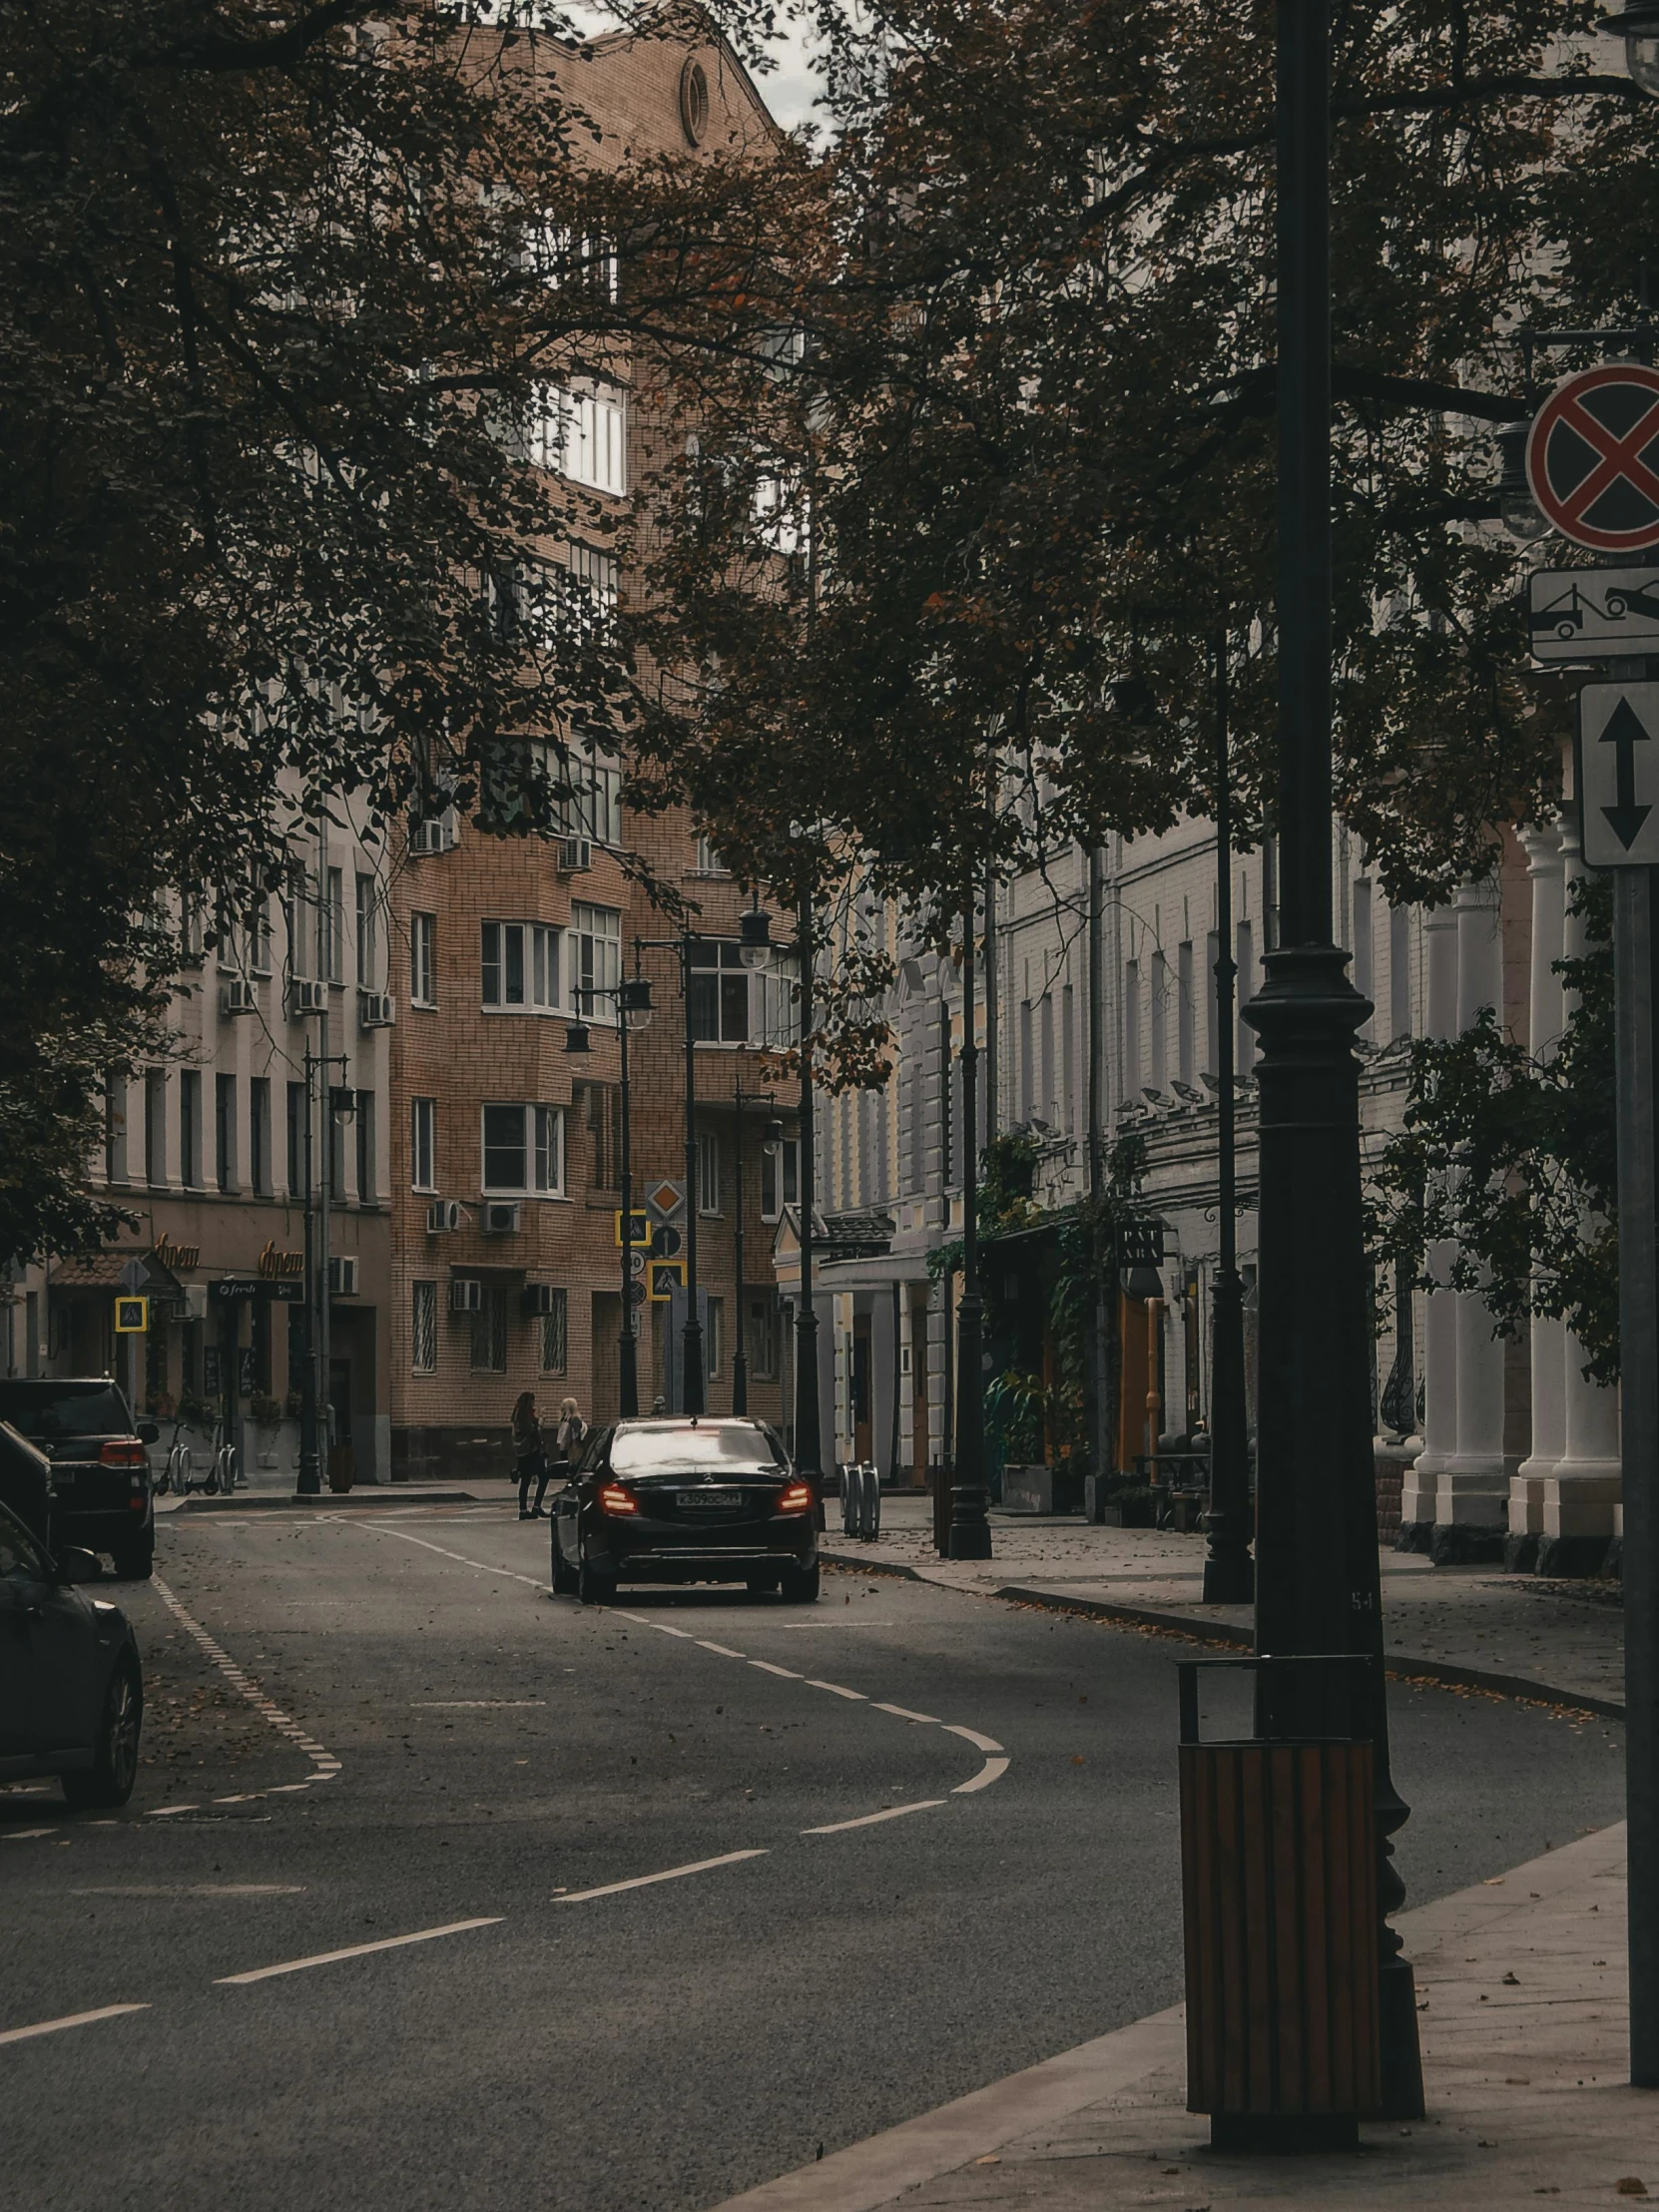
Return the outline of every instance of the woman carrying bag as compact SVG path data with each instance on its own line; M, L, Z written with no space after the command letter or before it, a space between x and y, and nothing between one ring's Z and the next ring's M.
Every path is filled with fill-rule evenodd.
M548 1482L547 1463L540 1420L537 1415L533 1390L524 1390L515 1401L511 1417L511 1434L518 1491L520 1521L534 1516L528 1507L529 1484L533 1477L540 1478L535 1512L541 1511L540 1500Z

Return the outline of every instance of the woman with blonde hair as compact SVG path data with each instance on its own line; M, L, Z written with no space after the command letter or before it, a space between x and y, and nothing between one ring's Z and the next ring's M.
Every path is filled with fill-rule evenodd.
M543 1479L543 1488L555 1473L568 1482L590 1430L579 1412L577 1400L570 1395L562 1400L559 1418L553 1433L553 1447L550 1467Z

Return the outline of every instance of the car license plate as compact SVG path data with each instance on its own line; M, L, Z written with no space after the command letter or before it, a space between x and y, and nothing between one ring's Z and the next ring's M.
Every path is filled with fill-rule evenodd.
M742 1493L728 1490L705 1489L677 1493L677 1505L684 1510L717 1509L729 1509L742 1504Z

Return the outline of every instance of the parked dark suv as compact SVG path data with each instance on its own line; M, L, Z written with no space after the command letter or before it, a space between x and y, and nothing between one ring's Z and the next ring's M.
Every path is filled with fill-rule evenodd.
M626 1420L593 1434L570 1483L552 1501L552 1573L555 1592L577 1594L586 1602L607 1602L622 1582L743 1582L753 1591L780 1591L786 1600L816 1601L820 1591L814 1488L794 1474L782 1441L766 1423L741 1417L689 1417Z
M147 1578L152 1572L155 1536L152 1478L146 1446L160 1433L152 1420L135 1420L120 1388L109 1378L0 1380L0 1417L37 1445L52 1461L50 1541L54 1551L68 1544L111 1555L119 1578Z

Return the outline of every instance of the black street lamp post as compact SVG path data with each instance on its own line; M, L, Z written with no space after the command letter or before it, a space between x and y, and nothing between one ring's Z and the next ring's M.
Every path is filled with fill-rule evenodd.
M595 986L585 995L610 997L616 1004L618 1020L621 1127L620 1189L621 1205L620 1268L621 1310L618 1353L619 1418L637 1418L639 1413L637 1343L634 1315L633 1227L634 1221L631 1146L631 1092L629 1058L629 1034L648 1026L652 1015L651 982L638 976L611 987ZM566 1025L565 1050L571 1054L587 1054L591 1048L590 1026L579 1019Z
M958 1303L955 1445L946 1556L953 1559L984 1559L992 1556L985 1477L984 1382L982 1368L982 1301L979 1288L977 1216L977 1048L974 973L976 955L974 898L970 888L964 909L962 1043L960 1048L962 1152L962 1288Z
M1243 1334L1243 1289L1237 1265L1235 1023L1236 964L1232 945L1231 825L1226 633L1220 632L1214 646L1217 777L1216 821L1218 957L1214 968L1218 1061L1218 1199L1219 1261L1212 1288L1212 1355L1210 1486L1203 1596L1206 1603L1246 1603L1255 1595L1255 1573L1250 1551L1251 1511Z
M799 1231L799 1280L796 1324L795 1462L796 1472L820 1489L824 1476L818 1351L818 1326L813 1289L815 1174L814 1091L812 1061L814 922L811 892L802 891L798 913L800 1076L798 1197Z
M1423 2112L1413 1980L1386 1919L1403 1895L1386 1840L1407 1816L1389 1778L1370 1397L1366 1271L1361 1202L1357 1031L1372 1009L1346 977L1346 956L1333 940L1331 715L1332 589L1329 0L1280 0L1278 11L1278 264L1280 841L1282 869L1279 944L1264 956L1268 979L1244 1013L1260 1035L1259 1376L1256 1644L1259 1654L1359 1654L1371 1659L1380 1861L1380 1974L1383 2115L1408 2119ZM1273 1733L1303 1734L1297 1713L1274 1710Z

